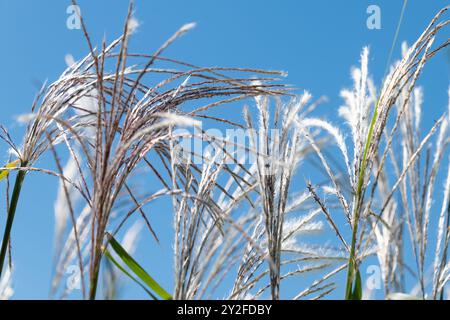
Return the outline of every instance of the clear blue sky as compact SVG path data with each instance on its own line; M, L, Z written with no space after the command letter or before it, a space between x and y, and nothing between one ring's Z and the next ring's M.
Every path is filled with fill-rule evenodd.
M358 64L361 48L368 44L371 49L369 70L378 82L382 75L402 4L402 0L320 0L310 1L288 0L280 1L196 0L190 1L176 0L136 0L135 15L142 24L132 43L133 51L151 53L180 26L188 22L197 22L197 27L173 45L167 52L167 56L205 66L237 66L284 70L290 74L285 81L301 89L309 89L315 97L326 95L330 101L322 107L328 118L333 118L341 102L339 90L351 86L350 67ZM16 115L28 112L40 82L55 80L65 68L64 56L69 53L79 60L88 50L81 31L66 29L68 0L27 0L0 0L0 37L2 43L0 53L0 122L8 127L14 137L19 140L24 128L14 122ZM13 231L15 298L48 298L51 271L53 230L53 207L57 186L53 178L30 175L25 186ZM104 36L109 40L116 38L123 29L123 21L127 11L128 1L80 0L81 10L93 39L98 45ZM147 234L143 236L138 258L166 287L171 288L171 234L165 231L172 224L169 210L164 217L154 217L161 236L162 244L158 249ZM445 107L448 98L446 93L449 81L449 54L441 53L429 63L420 82L425 88L426 123L430 124ZM449 3L443 0L413 0L409 3L399 39L411 43L416 39L436 12ZM382 30L370 30L366 28L367 8L370 3L380 5L382 15ZM146 297L131 284L126 289L123 297ZM5 205L3 195L0 201L1 222L5 220ZM0 143L0 162L6 160L6 146ZM37 165L46 166L48 162L45 158ZM399 58L399 43L394 57ZM439 39L448 38L447 33Z

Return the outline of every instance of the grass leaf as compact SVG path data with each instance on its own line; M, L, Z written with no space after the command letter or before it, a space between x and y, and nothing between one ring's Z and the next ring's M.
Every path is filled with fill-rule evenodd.
M352 300L361 300L362 298L362 282L360 272L358 269L356 274L355 281L355 282L352 294Z
M16 167L20 164L20 160L16 160L12 162L11 162L6 165L5 164L5 168L12 168ZM0 181L1 181L7 177L10 171L8 170L0 170Z
M145 271L126 251L112 235L108 234L110 243L111 246L116 253L121 259L139 279L140 279L152 290L160 297L165 300L171 300L172 296L166 291Z
M134 277L123 267L116 261L108 250L106 250L105 253L106 257L120 270L132 280L136 283L145 291L150 295L153 300L158 300L156 296L151 292L138 280Z

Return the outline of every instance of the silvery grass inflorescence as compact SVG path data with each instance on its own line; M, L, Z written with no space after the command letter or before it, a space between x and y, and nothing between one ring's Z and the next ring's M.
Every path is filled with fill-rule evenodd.
M91 87L88 92L96 92L93 98L97 107L94 111L85 111L87 117L92 117L91 127L94 137L84 138L73 128L76 146L67 138L66 143L69 150L81 149L81 154L70 152L76 163L87 163L87 169L79 168L79 174L83 183L81 187L86 197L86 204L90 213L87 221L78 230L75 215L71 210L74 240L77 246L82 282L85 270L83 261L82 242L76 234L85 232L85 228L89 229L90 237L84 240L89 241L89 298L95 298L99 270L105 244L105 234L113 211L120 210L123 214L120 223L114 228L114 235L136 211L144 218L146 225L157 241L158 239L142 208L156 198L177 193L176 189L168 188L166 182L162 180L162 189L155 193L138 195L130 184L135 171L145 168L153 172L157 179L161 177L155 169L155 163L148 159L153 152L165 165L170 159L169 146L173 136L171 128L182 126L194 126L197 122L194 117L201 117L201 113L220 104L258 94L278 95L284 92L283 87L263 84L257 86L250 80L233 78L222 74L230 71L266 73L258 70L243 70L219 68L201 68L170 60L175 66L187 67L187 70L167 69L154 69L153 64L162 59L161 54L172 42L193 27L193 23L182 27L151 56L128 54L128 27L125 27L124 35L107 48L104 44L102 52L98 55L92 51L89 59L83 62L84 70L90 78ZM206 98L211 99L215 97L226 97L223 99L208 103L188 112L180 109L181 104L191 100L201 101ZM144 77L153 73L168 75L165 79L150 86L143 84ZM116 58L116 71L108 75L103 68L108 57ZM126 61L132 58L146 59L142 65L126 66ZM130 204L128 210L118 209L116 205L121 198L121 208L124 200ZM112 51L117 46L121 47L115 55ZM131 21L131 9L125 25Z
M131 2L121 37L108 44L103 42L100 49L94 47L82 16L80 20L90 53L78 62L68 58L68 69L53 83L43 88L33 104L30 113L20 118L28 124L22 145L18 147L3 126L0 136L10 147L15 160L0 170L0 179L8 179L9 171L17 171L15 184L7 204L8 213L1 251L0 299L11 297L11 264L3 268L9 246L13 221L25 176L30 172L40 172L58 177L60 181L55 204L55 269L52 284L52 296L66 297L79 285L83 298L96 299L101 272L103 276L103 298L117 299L123 274L130 275L116 263L122 254L110 254L109 247L118 248L115 238L137 215L139 222L128 229L122 243L127 256L135 252L139 230L145 227L157 244L161 240L145 211L146 207L163 196L172 200L174 239L173 243L174 291L170 295L140 268L139 272L164 298L183 299L213 298L226 286L226 299L284 298L282 284L300 276L313 281L293 295L294 299L326 297L339 287L338 274L346 270L345 299L358 299L370 296L370 291L363 292L360 267L369 256L378 258L385 298L443 298L450 271L447 256L450 238L450 163L448 157L450 107L424 134L421 119L424 90L417 86L417 81L427 61L449 44L449 39L435 46L435 35L449 25L449 20L440 21L448 9L440 11L412 46L403 45L402 59L391 66L378 91L369 73L369 48L362 49L361 66L352 70L354 87L340 92L345 104L338 111L348 126L343 129L316 115L319 101L313 102L311 94L292 95L289 87L275 83L282 72L239 68L201 67L162 56L167 47L195 25L183 25L154 54L137 54L130 51L130 41L139 24L134 17ZM224 117L214 117L207 112L212 108L254 97L243 111L243 123L235 123ZM204 119L218 126L236 129L241 140L214 135L202 126ZM307 161L327 177L324 181L298 181ZM75 264L79 276L75 286L62 286L66 270ZM55 161L55 171L34 167L44 153L50 153ZM445 178L441 204L434 203L440 172ZM411 273L418 286L410 293L403 280L406 273ZM198 140L210 148L192 149L180 142ZM338 151L342 166L338 169L328 147ZM404 257L406 249L410 251L416 266L409 266ZM156 192L142 184L149 180L160 184ZM430 233L431 221L437 222L436 235ZM437 240L435 248L428 244L431 237ZM329 244L327 230L335 240ZM284 101L282 95L290 95L290 100ZM343 135L348 129L351 140ZM130 266L138 269L134 261Z
M401 254L398 241L401 241L400 224L403 217L396 216L395 210L400 209L391 202L394 194L411 168L419 166L418 158L424 148L440 126L445 125L446 114L439 119L422 140L417 140L420 136L419 128L420 118L420 91L415 90L417 80L426 62L440 50L449 44L449 39L436 48L432 47L437 32L449 25L449 21L438 22L448 8L439 12L416 42L409 48L405 48L403 58L394 65L384 81L378 95L372 82L368 77L368 48L364 49L361 58L361 67L353 71L355 86L352 91L345 90L341 93L347 103L339 111L350 126L353 143L353 160L350 164L346 146L338 129L319 121L316 122L334 138L341 153L348 171L348 182L351 192L346 198L344 188L336 178L328 161L319 148L315 149L332 182L332 188L351 227L351 241L349 253L346 299L361 298L359 266L367 255L376 252L379 257L387 294L389 294L388 284L396 286L392 268L397 268ZM415 112L415 124L408 127L416 142L415 148L405 155L405 164L390 188L386 175L386 161L390 156L394 162L396 156L392 149L398 127ZM423 271L430 205L429 199L423 214L418 215L421 239L415 239L413 243L420 243L418 250L419 279L424 282ZM442 150L441 139L438 143L438 152L435 159L435 167L425 181L428 197L430 197ZM392 128L387 128L388 118L395 105L397 109ZM380 208L375 208L378 191L382 197L387 191ZM374 237L378 240L379 248L373 248L372 241ZM412 180L412 186L420 186L420 181ZM416 96L415 106L411 106L414 92ZM379 150L382 140L384 148L380 155ZM425 297L425 286L422 284L422 296ZM379 224L388 228L380 231ZM403 136L404 139L413 140L413 138ZM404 146L408 141L400 141ZM390 209L390 213L385 213L386 209ZM337 234L343 234L341 229Z
M3 247L7 248L9 233L25 173L31 171L41 171L61 177L60 197L66 198L56 205L57 223L56 243L60 244L66 217L70 217L72 228L67 243L57 251L58 258L54 284L55 290L59 282L61 271L59 267L66 265L74 254L78 261L83 296L88 293L90 298L95 298L100 264L103 254L105 235L112 211L116 209L117 198L126 198L131 207L124 215L115 232L120 228L133 213L140 211L152 233L151 227L141 207L155 198L173 193L173 190L166 189L156 194L137 196L130 187L129 180L138 167L146 166L153 170L154 166L148 159L150 152L154 152L164 162L168 155L168 142L171 138L170 128L176 126L189 126L195 124L194 117L202 117L202 112L225 103L263 94L277 95L285 92L284 85L266 84L275 76L283 74L250 69L222 68L203 68L162 57L162 52L178 38L192 28L195 24L188 24L182 27L152 55L128 53L129 37L136 27L136 21L132 16L133 8L130 4L123 35L109 45L103 44L101 50L96 50L93 46L82 17L80 17L90 52L85 58L71 65L55 83L44 89L33 105L22 149L16 146L5 130L2 137L12 148L21 162L10 207L10 212ZM31 167L46 150L54 155L58 173ZM71 159L65 170L61 164L56 147L57 143L65 145ZM225 73L250 73L255 74L265 74L265 78L261 77L261 84L254 84L255 78L235 78ZM80 215L76 214L77 208L73 202L75 190L80 194L85 206ZM178 107L187 101L199 101L200 106L194 110L184 111ZM165 75L164 79L147 86L144 81L151 75ZM176 68L154 68L154 64L161 61L171 63ZM89 294L85 289L85 274L89 274ZM106 69L111 63L116 68L110 73ZM223 97L202 105L204 100ZM130 64L131 59L142 61Z

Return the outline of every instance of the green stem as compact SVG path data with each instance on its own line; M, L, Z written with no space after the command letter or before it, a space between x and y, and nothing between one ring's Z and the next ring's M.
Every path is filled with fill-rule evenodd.
M363 187L367 163L367 159L372 137L374 126L377 120L379 104L381 96L381 92L380 90L375 107L374 113L371 120L360 169L359 173L355 204L352 221L352 238L349 256L346 291L345 298L349 301L352 297L352 291L355 277L358 268L356 260L356 244L360 211L363 198ZM404 0L396 30L387 61L381 90L383 89L388 70L403 19L408 0Z
M89 300L96 300L96 295L98 284L99 273L100 269L101 255L100 255L94 259L94 264L93 268L94 268L93 272L91 276L89 287Z
M2 243L0 255L0 277L2 273L8 247L12 226L14 219L17 206L21 191L26 172L20 169L17 174L13 191L9 208L8 213L5 229L4 231ZM27 163L22 163L21 166L22 168L27 166Z
M356 273L357 269L357 265L355 257L356 253L356 244L358 228L359 217L361 204L363 196L363 187L367 162L368 152L370 147L372 135L375 123L377 118L378 112L378 102L376 103L374 113L370 125L368 135L366 142L362 161L358 179L358 183L352 222L352 238L350 251L349 256L347 279L346 294L345 296L347 300L351 299L354 277Z

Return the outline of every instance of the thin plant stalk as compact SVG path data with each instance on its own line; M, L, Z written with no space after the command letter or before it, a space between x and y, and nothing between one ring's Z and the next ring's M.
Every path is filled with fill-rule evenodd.
M362 189L364 181L365 171L367 162L367 158L368 150L370 145L372 133L375 122L377 115L378 103L377 103L371 123L369 128L368 139L367 139L363 157L361 169L359 176L356 197L356 205L353 213L352 226L352 235L350 251L349 256L349 260L347 277L346 292L345 296L347 300L351 300L353 284L355 277L357 269L356 254L356 244L358 228L359 214L363 196L362 193Z
M363 157L359 173L355 203L352 219L352 235L348 267L345 296L346 300L352 300L352 291L355 278L358 268L356 258L356 245L358 230L359 215L363 200L363 186L366 172L367 163L367 159L374 127L377 119L379 104L381 96L381 90L374 108L374 111L370 125L364 150ZM384 78L386 78L388 69L399 33L408 0L404 0L403 5L393 41L386 66ZM383 79L382 90L383 88L385 79Z
M9 245L11 231L15 215L22 187L25 177L27 171L19 170L17 174L16 178L9 208L7 218L6 224L3 236L2 244L0 254L0 276L1 276L6 256L8 249L8 243ZM22 163L20 168L26 167L27 163Z
M99 276L100 263L97 263L90 282L89 293L89 300L96 300L96 296L98 280Z

